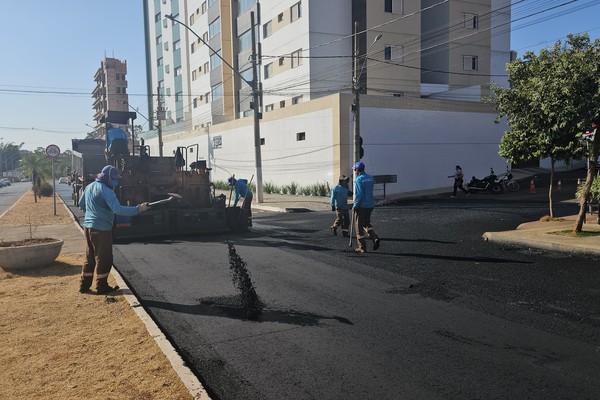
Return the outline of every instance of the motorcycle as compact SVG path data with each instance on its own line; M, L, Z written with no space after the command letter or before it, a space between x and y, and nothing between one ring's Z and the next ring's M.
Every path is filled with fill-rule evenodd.
M471 180L467 185L467 189L472 193L477 192L490 191L495 194L502 193L503 190L493 169L494 168L490 168L490 174L482 179L477 179L474 175Z
M502 175L498 176L496 182L500 185L503 190L508 190L512 192L516 192L520 190L520 186L518 182L512 179L513 177L512 173L509 170L507 166L507 172Z

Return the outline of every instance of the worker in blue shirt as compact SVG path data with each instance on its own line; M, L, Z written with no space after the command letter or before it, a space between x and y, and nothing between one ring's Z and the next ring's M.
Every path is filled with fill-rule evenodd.
M241 208L245 211L248 221L248 226L252 226L252 218L251 205L253 194L248 184L248 179L237 179L232 176L227 180L228 186L234 188L234 202L233 207L236 207L241 196L243 200Z
M79 206L85 213L83 226L86 240L86 258L82 267L81 281L79 291L83 293L87 292L92 284L95 270L96 272L96 290L98 294L105 294L117 290L118 286L112 287L108 285L108 277L113 264L112 239L112 229L115 214L127 216L132 216L149 209L149 203L143 203L136 206L121 206L113 190L118 184L121 177L118 170L110 165L106 165L93 183L87 185L79 201Z
M340 227L343 237L349 237L348 229L350 224L350 217L348 203L348 197L352 195L352 191L349 188L349 178L342 174L339 178L338 185L335 186L331 192L330 203L331 201L331 209L336 212L336 218L333 224L330 228L335 236L337 233L337 229Z
M377 250L380 246L380 240L371 223L371 215L375 205L373 193L374 183L373 177L365 172L365 164L359 160L354 166L354 171L356 175L354 187L353 219L354 221L358 246L355 251L359 253L367 253L365 237L373 241L373 250Z

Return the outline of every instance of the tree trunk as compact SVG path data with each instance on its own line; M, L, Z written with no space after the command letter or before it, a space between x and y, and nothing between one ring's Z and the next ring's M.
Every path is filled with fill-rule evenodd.
M586 211L585 207L590 195L591 188L596 171L597 158L600 151L600 135L596 134L594 136L591 153L588 155L589 159L589 164L584 189L583 195L580 200L580 208L573 231L574 235L582 231ZM595 125L599 125L597 121Z
M554 165L555 163L553 158L551 158L551 170L549 188L548 197L549 195L549 214L551 219L555 218L554 217L553 210L553 199L552 194L553 190L554 172Z

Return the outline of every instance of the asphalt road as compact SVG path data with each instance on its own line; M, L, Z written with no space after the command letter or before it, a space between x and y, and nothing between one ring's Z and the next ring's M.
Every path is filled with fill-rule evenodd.
M534 196L523 190L516 194L433 199L377 208L372 218L383 241L379 252L356 255L348 246L348 239L333 237L328 229L334 213L322 212L285 214L256 213L252 232L240 235L221 235L115 244L115 264L143 304L167 334L216 399L596 399L600 390L600 273L598 260L482 242L482 232L510 229L548 213L544 192ZM240 310L238 292L232 282L226 242L231 242L246 265L264 309L257 321L249 321ZM555 206L556 215L575 214L576 205L562 202Z

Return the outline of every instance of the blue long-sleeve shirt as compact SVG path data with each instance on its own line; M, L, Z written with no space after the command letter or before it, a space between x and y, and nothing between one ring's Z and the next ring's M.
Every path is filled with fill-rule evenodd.
M84 227L104 231L110 231L112 228L115 214L127 216L132 216L138 214L139 210L138 206L122 206L119 202L114 191L104 184L97 181L95 181L87 185L79 201L79 207L85 212L84 223Z
M348 209L348 205L349 189L347 186L343 186L338 184L333 189L331 192L331 206L338 210L344 210Z
M247 201L251 201L253 194L249 187L248 188L248 183L247 179L237 179L234 187L235 191L234 203L233 206L235 207L237 204L240 197L244 197Z
M373 177L365 172L361 172L355 180L354 201L353 208L374 208L375 204L373 194L374 181Z

